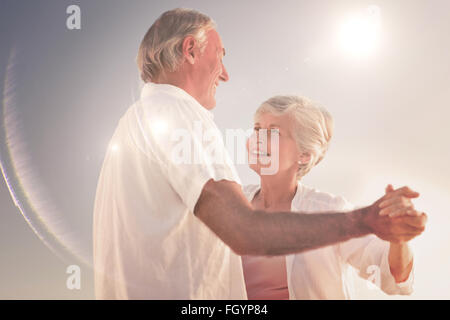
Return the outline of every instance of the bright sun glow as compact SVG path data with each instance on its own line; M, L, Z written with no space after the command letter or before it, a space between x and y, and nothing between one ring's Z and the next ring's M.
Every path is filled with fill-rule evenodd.
M116 152L120 149L119 148L118 144L113 144L111 148L112 151Z
M168 130L168 123L164 120L160 119L156 119L156 120L150 122L150 126L153 132L153 134L158 135L166 133Z
M359 57L367 56L374 52L374 50L378 47L380 26L380 9L376 6L370 6L362 12L349 17L342 25L340 29L340 42L342 49L346 51L349 54Z

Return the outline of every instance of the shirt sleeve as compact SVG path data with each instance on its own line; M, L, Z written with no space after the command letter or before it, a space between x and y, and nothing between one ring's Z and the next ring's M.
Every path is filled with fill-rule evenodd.
M193 212L198 199L205 183L211 179L215 181L224 180L233 181L242 185L234 165L225 147L221 133L215 124L208 110L194 104L191 101L173 98L165 98L159 100L151 106L147 103L142 103L136 110L136 118L143 143L141 147L145 153L155 160L156 164L160 166L170 184L180 197L189 210Z
M413 292L414 272L414 264L407 280L398 284L390 271L389 258L390 243L379 238L374 235L370 235L359 238L352 239L337 245L339 254L344 263L348 263L356 269L360 277L370 281L386 293L391 295L394 294L408 295ZM341 206L343 211L353 210L354 206L348 202L343 198L341 198L342 205Z

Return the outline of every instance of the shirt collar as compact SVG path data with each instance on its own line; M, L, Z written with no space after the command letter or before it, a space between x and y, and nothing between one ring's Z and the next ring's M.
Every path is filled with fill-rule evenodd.
M199 107L212 119L214 119L214 114L209 110L204 107L193 97L184 90L176 86L169 84L158 84L150 82L144 84L141 93L141 100L148 96L156 92L165 92L172 95L189 100L190 101Z
M301 198L303 197L303 186L301 182L299 180L297 184L297 189L291 204L291 210L293 211L297 211L299 210Z
M295 194L292 200L291 205L291 210L294 211L298 211L298 210L300 206L300 202L303 195L303 186L301 182L299 180L297 184L297 189ZM258 185L250 194L249 201L251 202L253 199L256 193L260 190L260 186Z

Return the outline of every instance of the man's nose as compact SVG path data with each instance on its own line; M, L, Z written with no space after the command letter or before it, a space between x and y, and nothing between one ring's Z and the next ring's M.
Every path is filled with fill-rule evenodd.
M224 65L222 63L222 72L219 78L220 80L225 82L229 80L229 76L227 71Z

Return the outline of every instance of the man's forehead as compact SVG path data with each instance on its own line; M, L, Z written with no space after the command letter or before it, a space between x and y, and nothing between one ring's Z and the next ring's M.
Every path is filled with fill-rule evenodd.
M224 57L226 53L226 52L224 47L222 43L223 42L220 42L217 47L218 52L222 53L223 55Z
M224 56L225 54L225 49L223 45L223 43L219 34L215 29L211 29L208 33L208 38L209 36L210 42L212 40L216 47L218 51L223 53Z

